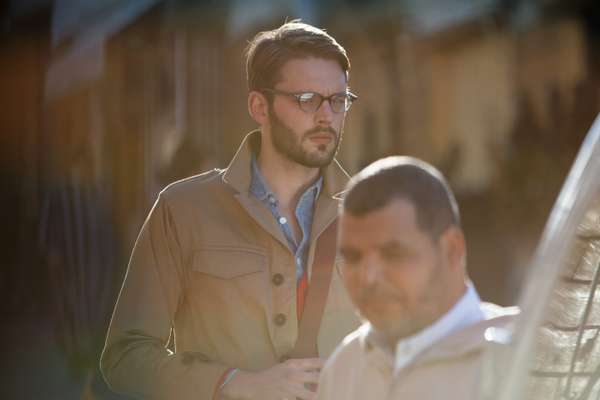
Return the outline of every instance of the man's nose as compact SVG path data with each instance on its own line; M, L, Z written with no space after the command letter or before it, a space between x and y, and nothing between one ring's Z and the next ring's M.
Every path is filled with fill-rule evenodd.
M382 269L378 258L374 255L367 257L365 257L363 264L361 267L361 279L364 285L370 286L378 283L382 278Z

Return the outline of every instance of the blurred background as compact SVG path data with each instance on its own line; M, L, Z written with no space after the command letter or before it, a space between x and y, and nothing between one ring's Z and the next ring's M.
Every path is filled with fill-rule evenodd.
M0 118L2 193L2 265L0 269L1 352L0 399L123 399L109 391L100 378L97 364L107 327L134 239L158 192L169 182L210 168L226 166L244 135L255 127L247 112L242 50L253 34L297 17L327 30L348 50L352 65L350 85L360 98L349 113L339 159L351 175L376 158L393 154L411 154L433 163L449 177L461 207L468 244L470 274L484 299L506 305L517 301L521 281L545 221L584 136L600 108L600 3L593 0L253 0L171 0L11 0L0 3Z

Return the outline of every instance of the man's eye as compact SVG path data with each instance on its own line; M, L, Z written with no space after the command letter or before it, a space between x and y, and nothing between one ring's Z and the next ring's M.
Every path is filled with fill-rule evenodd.
M331 102L340 106L344 106L347 98L346 95L340 95L332 97Z
M353 264L357 263L360 259L360 255L356 252L341 252L341 256L344 263L349 264Z
M407 257L407 253L406 252L399 249L394 248L392 249L383 249L381 252L382 259L383 258L391 261L400 260Z
M299 95L299 98L300 102L305 103L309 103L316 102L318 96L314 93L303 93Z

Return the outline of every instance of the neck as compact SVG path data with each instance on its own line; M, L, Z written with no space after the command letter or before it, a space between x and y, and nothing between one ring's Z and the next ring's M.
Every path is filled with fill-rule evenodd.
M317 180L320 174L320 169L306 167L286 158L275 151L269 151L264 145L257 160L261 172L269 187L277 197L281 207L293 210L295 207L302 193L312 184Z

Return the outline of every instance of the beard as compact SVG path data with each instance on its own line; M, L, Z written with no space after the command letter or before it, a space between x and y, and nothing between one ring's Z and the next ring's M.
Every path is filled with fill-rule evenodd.
M339 135L332 127L316 127L306 131L298 138L296 133L282 122L273 111L269 116L271 128L271 138L272 144L275 150L290 160L296 163L309 168L317 168L324 167L330 164L337 153L341 139L343 129L340 129ZM320 144L317 149L312 151L305 149L302 145L305 140L309 140L309 136L317 134L321 135L325 133L331 135L333 139L330 143Z
M436 268L432 270L422 291L416 296L409 296L405 293L400 292L396 287L388 285L384 282L374 286L363 286L351 293L351 297L362 318L366 319L374 326L376 330L395 341L416 334L432 324L446 312L444 295L446 282L448 278L442 269L439 263Z
M430 305L425 304L409 305L407 301L398 296L388 296L385 300L382 295L376 300L364 300L361 302L355 302L359 314L364 320L369 321L375 329L393 342L413 335L421 331L435 321Z

